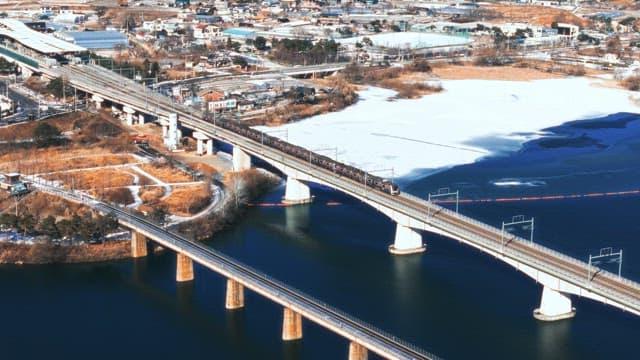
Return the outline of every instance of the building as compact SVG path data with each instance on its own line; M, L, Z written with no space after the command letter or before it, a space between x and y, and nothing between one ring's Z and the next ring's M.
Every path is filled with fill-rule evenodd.
M57 36L64 40L90 50L112 50L118 46L128 46L129 44L126 34L114 31L84 31L80 32L67 32L61 33Z

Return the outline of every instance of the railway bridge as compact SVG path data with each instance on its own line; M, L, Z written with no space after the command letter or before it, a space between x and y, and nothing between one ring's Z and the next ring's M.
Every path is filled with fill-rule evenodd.
M506 242L501 230L439 206L429 201L404 194L395 196L369 187L363 183L338 175L334 172L274 148L264 145L263 141L247 138L216 125L214 117L212 122L205 120L204 113L173 103L170 99L148 91L145 87L98 66L86 65L70 65L55 69L59 75L67 78L70 84L79 90L92 94L97 106L105 100L124 106L129 115L131 124L137 116L143 119L144 115L156 117L163 126L163 135L168 146L176 145L181 136L180 129L190 129L198 142L198 151L210 153L214 139L233 145L233 166L236 171L250 168L252 157L261 159L279 169L287 178L284 202L292 204L310 202L312 197L308 186L309 182L321 184L345 193L371 206L387 216L396 223L395 237L389 248L393 254L411 254L425 251L421 233L425 232L439 234L459 241L497 258L529 276L542 285L541 305L533 311L536 318L549 321L564 319L576 315L569 295L576 295L589 298L640 316L640 284L605 271L599 271L594 276L591 265L518 237L511 237Z
M194 280L193 261L227 278L225 306L229 311L244 307L244 288L249 289L283 306L282 339L286 341L299 340L303 337L302 317L328 329L349 340L348 360L367 360L369 350L387 359L438 359L435 355L429 353L373 326L351 316L229 257L197 242L187 239L141 217L105 203L100 202L82 193L68 191L42 183L35 183L39 190L58 196L77 203L82 203L100 212L114 215L118 220L120 225L131 230L131 249L133 258L147 256L147 240L152 241L177 253L176 281L185 282Z

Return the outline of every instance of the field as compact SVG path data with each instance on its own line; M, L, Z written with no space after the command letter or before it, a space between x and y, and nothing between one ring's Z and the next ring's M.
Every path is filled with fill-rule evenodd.
M193 176L172 166L164 160L151 162L147 159L134 156L133 152L138 149L131 143L130 136L134 131L109 116L106 111L99 114L77 113L44 121L63 132L68 140L64 145L40 148L29 142L39 122L31 122L0 128L0 140L5 142L0 148L0 173L19 172L24 175L34 175L41 181L55 181L65 188L85 191L99 198L112 202L143 208L160 204L166 204L169 212L182 216L189 216L201 210L209 204L211 194L208 185L196 182L192 186L183 184L193 182ZM38 193L33 193L23 200L25 206L19 207L20 211L27 209L43 216L67 217L81 211L61 200ZM217 170L210 165L199 163L194 165L206 175L214 174ZM7 209L14 205L7 192L2 192L0 196L4 200L2 209ZM153 140L158 129L147 126L137 128L135 133L146 133L147 128ZM137 195L142 203L134 204ZM170 190L167 194L167 185Z
M551 26L553 22L567 23L577 25L583 27L588 25L589 20L584 19L577 16L568 11L551 7L523 5L499 4L492 4L487 7L501 16L501 20L509 22L514 22L529 23L535 25Z

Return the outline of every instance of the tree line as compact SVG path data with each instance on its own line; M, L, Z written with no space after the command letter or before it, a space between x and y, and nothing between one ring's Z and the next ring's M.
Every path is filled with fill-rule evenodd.
M58 221L52 216L48 216L44 218L40 219L29 213L18 215L8 213L0 214L0 225L21 231L25 237L27 234L36 235L45 235L51 240L66 237L72 238L73 237L86 241L101 241L110 232L115 231L118 227L118 219L112 214L92 216L92 213L87 213L83 216L75 215L70 219L63 219Z

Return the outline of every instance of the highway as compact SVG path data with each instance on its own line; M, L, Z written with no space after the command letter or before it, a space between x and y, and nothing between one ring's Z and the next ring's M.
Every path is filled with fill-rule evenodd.
M68 200L85 204L100 212L116 216L120 224L139 233L163 246L184 254L204 266L227 277L239 282L244 286L272 300L301 314L306 318L353 341L357 342L380 355L390 359L437 359L437 357L382 331L320 301L272 278L219 252L167 230L141 217L105 203L97 201L87 195L74 193L42 184L35 184L42 191L59 196Z
M363 184L343 177L338 177L329 171L275 149L263 146L260 143L223 129L204 120L202 113L171 102L168 98L157 95L150 96L143 87L129 80L124 80L106 69L98 69L94 66L78 65L61 68L72 84L85 92L100 94L102 98L119 103L125 103L135 109L153 114L156 109L158 115L167 118L170 113L177 113L182 126L200 131L212 137L229 143L265 160L280 163L328 184L334 188L362 199L370 204L383 206L407 217L416 225L425 224L511 264L515 263L532 268L566 282L584 291L581 295L587 296L593 294L602 298L597 300L616 306L640 316L640 284L602 270L591 279L586 279L589 272L588 264L555 251L514 236L506 245L502 244L501 230L407 194L393 196L386 193L369 189L364 191Z

